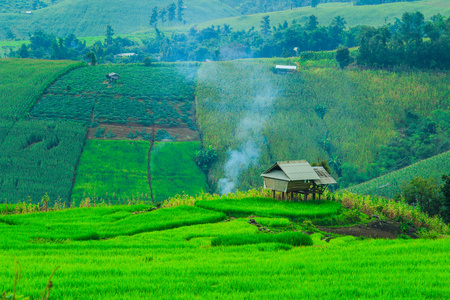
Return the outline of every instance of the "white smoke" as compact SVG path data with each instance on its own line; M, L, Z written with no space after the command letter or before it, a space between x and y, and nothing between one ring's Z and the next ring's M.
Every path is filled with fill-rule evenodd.
M219 189L221 194L227 194L235 191L240 175L249 168L258 164L262 152L261 148L264 142L263 127L271 111L272 105L275 98L275 94L272 89L270 83L265 85L265 90L254 97L243 119L241 119L235 133L236 138L239 144L237 149L228 149L227 153L228 158L224 166L225 177L218 180Z

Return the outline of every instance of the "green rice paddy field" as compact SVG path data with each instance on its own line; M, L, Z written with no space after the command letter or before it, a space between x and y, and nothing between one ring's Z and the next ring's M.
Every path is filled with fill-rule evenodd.
M150 142L144 141L121 141L99 140L87 140L77 171L76 181L72 193L72 201L79 203L84 199L89 198L93 201L102 202L102 201L115 203L129 199L138 199L146 201L151 201L151 193L148 178L148 154L150 147Z
M208 187L206 177L199 167L195 164L195 151L200 149L200 142L172 142L168 143L160 142L156 142L152 150L150 167L152 179L151 183L152 185L154 201L160 202L177 194L183 194L194 195L208 191Z
M225 214L195 207L182 206L137 214L132 213L147 211L148 205L69 209L55 212L0 217L0 290L10 295L14 288L14 258L20 263L22 277L16 287L17 294L40 300L49 276L56 267L60 266L52 279L53 286L49 299L288 299L446 299L450 293L450 239L424 240L382 240L336 237L325 243L320 232L309 237L293 230L278 234L262 233L245 218L222 222Z

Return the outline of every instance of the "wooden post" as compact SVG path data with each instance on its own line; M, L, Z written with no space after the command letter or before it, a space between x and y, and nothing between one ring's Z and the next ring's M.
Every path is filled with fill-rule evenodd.
M316 184L314 183L313 183L313 200L316 200L316 190L317 192L316 188Z
M281 200L285 200L285 192L282 192Z
M272 190L272 197L274 200L276 195L275 194L275 190Z

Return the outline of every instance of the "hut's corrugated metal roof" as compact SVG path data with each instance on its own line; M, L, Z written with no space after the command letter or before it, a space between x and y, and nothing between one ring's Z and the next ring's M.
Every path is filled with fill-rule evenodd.
M337 183L334 179L323 167L319 166L315 166L313 167L312 167L317 174L320 178L319 180L315 180L314 182L319 185L335 184Z
M303 180L312 180L321 179L307 161L288 161L286 162L277 162L280 167L284 172L292 181Z
M306 160L300 160L296 161L282 161L275 164L260 176L267 177L274 172L279 171L278 168L285 174L289 181L308 180L320 180L320 178L314 170Z
M263 174L265 178L269 178L281 180L287 181L291 180L285 174L282 170L273 170L269 173L265 174Z
M281 69L292 70L296 70L297 68L297 66L281 65L276 65L276 69Z

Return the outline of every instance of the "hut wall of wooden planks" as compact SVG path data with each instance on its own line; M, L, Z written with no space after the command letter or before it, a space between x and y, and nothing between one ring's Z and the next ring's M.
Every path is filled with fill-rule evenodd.
M313 167L305 160L298 160L294 161L281 161L276 163L262 174L261 175L264 180L264 188L272 190L272 195L274 199L277 192L281 192L281 198L285 200L292 200L299 199L303 194L305 201L310 193L315 201L317 194L319 199L329 184L335 184L337 183L323 167Z

